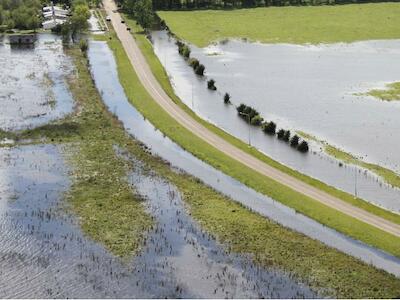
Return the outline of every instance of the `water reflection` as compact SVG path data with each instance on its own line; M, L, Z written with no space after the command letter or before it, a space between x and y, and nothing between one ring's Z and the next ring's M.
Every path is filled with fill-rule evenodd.
M326 244L394 274L400 277L400 259L394 257L347 237L312 220L277 202L248 188L239 182L211 167L184 150L167 138L139 114L133 106L128 103L122 87L119 82L114 58L111 51L105 42L99 42L91 41L88 54L91 66L92 75L105 103L110 111L114 113L123 124L128 132L151 148L154 153L167 160L174 166L198 178L218 191L245 205L255 211L287 227L305 234L310 237L321 241Z
M330 137L327 132L333 131L340 136L345 136L351 143L343 142L338 145L350 145L350 150L354 150L352 145L366 138L369 144L365 146L368 151L373 150L389 155L380 139L387 135L389 151L394 152L393 160L399 155L396 134L400 124L400 119L395 117L400 105L355 98L349 92L346 99L342 99L339 92L346 91L345 82L351 84L350 75L331 74L329 67L336 66L338 60L348 55L360 64L360 59L354 58L360 49L372 55L376 49L387 49L388 56L385 60L385 65L393 61L397 54L396 45L400 45L399 41L376 43L369 47L361 45L354 49L343 46L338 49L286 45L266 45L232 42L203 49L192 46L192 56L200 59L205 65L208 78L215 79L218 90L214 92L207 89L206 78L198 78L178 53L174 40L163 31L155 31L152 35L155 52L167 71L177 95L200 116L247 143L249 131L248 125L237 116L235 106L243 102L256 108L265 118L276 121L279 126L307 131L321 137ZM281 163L353 195L357 184L357 192L359 197L390 210L400 212L400 189L390 187L371 173L351 166L340 167L338 161L325 155L320 147L312 144L313 153L305 155L293 149L274 137L265 134L258 128L250 127L252 145ZM383 123L376 127L376 120L370 120L376 109L385 111ZM400 72L394 63L383 78L394 78ZM222 100L225 92L231 93L233 105L225 105ZM353 126L351 122L356 122L355 111L363 123ZM325 74L330 80L323 80ZM335 142L335 137L327 139ZM375 128L370 131L367 125ZM384 71L378 73L371 72L377 76ZM251 74L245 70L252 70ZM302 72L308 72L305 76ZM343 112L343 118L339 117Z

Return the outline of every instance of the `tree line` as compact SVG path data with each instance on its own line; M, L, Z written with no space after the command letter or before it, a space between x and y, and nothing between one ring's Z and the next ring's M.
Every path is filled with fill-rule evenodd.
M14 28L22 30L35 29L39 28L41 24L40 11L42 7L42 4L40 0L0 0L0 25L3 30L12 29Z
M298 6L321 5L347 4L352 3L365 3L390 2L383 0L152 0L154 10L181 10L189 9L187 10L196 9L220 9L243 8L257 7L276 6ZM393 2L398 2L398 0L394 0Z

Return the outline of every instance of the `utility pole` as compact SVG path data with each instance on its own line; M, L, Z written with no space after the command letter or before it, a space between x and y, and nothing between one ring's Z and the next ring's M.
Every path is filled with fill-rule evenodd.
M357 171L358 171L356 166L355 169L355 198L357 198Z

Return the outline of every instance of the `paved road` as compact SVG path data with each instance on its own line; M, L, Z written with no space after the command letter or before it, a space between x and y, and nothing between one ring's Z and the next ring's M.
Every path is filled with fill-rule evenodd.
M161 107L176 120L194 134L227 155L249 167L262 175L269 177L294 190L312 198L330 207L380 229L396 236L400 237L400 226L354 206L309 185L281 171L272 167L234 146L206 128L190 116L182 109L172 101L162 88L153 74L143 55L137 45L133 37L126 28L126 25L121 23L121 17L119 13L111 12L116 9L115 3L111 0L103 0L104 6L108 15L111 17L112 24L141 82L148 92Z

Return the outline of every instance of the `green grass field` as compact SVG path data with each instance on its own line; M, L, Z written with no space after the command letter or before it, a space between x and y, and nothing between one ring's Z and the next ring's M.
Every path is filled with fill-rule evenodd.
M400 3L381 3L377 4L361 4L329 6L295 7L276 7L232 10L233 11L215 10L193 11L159 11L158 15L165 20L171 31L181 38L200 47L206 46L212 42L226 38L243 38L268 43L295 43L299 44L308 43L316 44L321 43L350 42L359 40L386 39L400 38Z

